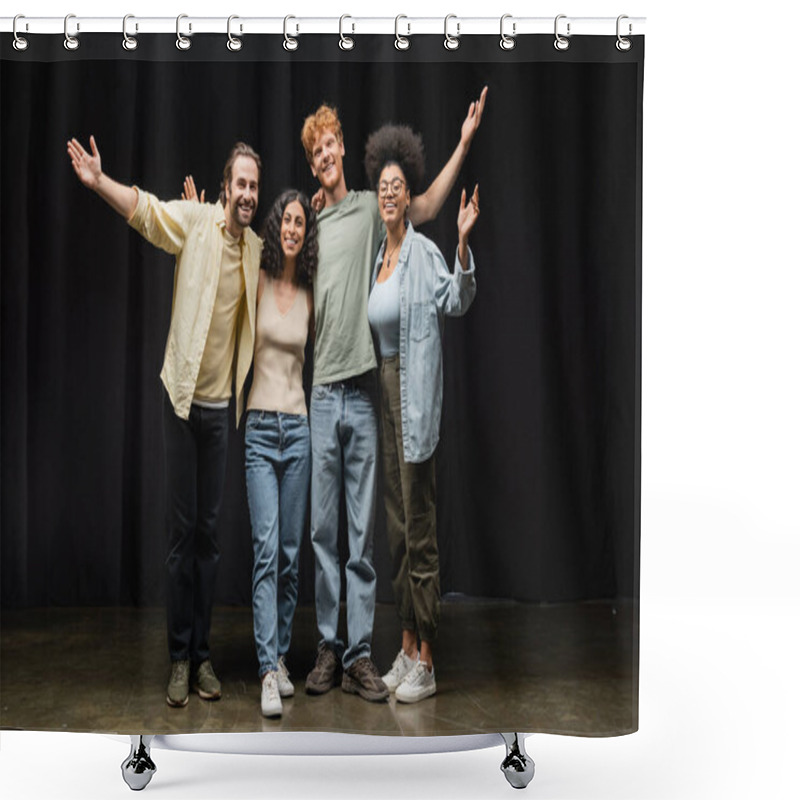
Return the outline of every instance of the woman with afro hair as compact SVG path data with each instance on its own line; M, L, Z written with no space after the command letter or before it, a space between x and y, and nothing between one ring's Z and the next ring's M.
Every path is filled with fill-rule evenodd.
M305 195L290 189L279 196L269 210L262 232L264 243L257 296L256 329L253 381L248 399L245 432L245 472L254 551L253 590L254 631L261 681L261 711L266 718L282 715L282 698L295 694L284 659L289 648L298 592L298 556L306 516L311 464L309 423L302 381L306 341L313 328L312 278L318 264L317 219Z
M434 452L439 438L443 386L442 339L444 317L464 315L476 293L474 261L467 242L479 214L477 184L468 203L463 189L457 221L459 240L455 270L451 274L437 245L415 230L407 218L411 199L420 188L424 170L424 152L421 137L406 126L386 125L371 135L366 145L365 166L369 182L377 189L379 210L387 234L375 261L367 313L379 356L381 438L385 487L384 494L394 593L402 630L401 649L383 680L400 702L414 703L436 693L432 648L437 635L440 615L440 587L436 524Z

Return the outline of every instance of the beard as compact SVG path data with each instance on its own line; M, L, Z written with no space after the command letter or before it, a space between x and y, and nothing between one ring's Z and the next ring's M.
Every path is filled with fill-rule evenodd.
M257 206L257 203L252 203L248 206L240 201L233 205L232 210L232 215L237 224L244 228L249 226L254 217ZM250 213L248 214L248 209Z

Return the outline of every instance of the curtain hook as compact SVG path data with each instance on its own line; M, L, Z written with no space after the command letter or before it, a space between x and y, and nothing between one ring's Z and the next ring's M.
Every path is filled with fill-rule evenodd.
M444 33L445 37L444 42L444 47L448 50L456 50L460 45L459 34L460 36L460 22L457 20L456 25L456 36L451 36L448 31L448 24L450 19L458 19L456 14L449 14L445 17L444 26Z
M631 49L632 43L630 39L622 36L620 32L621 25L620 24L623 19L629 19L628 15L620 15L617 19L616 28L617 40L615 45L618 50L622 52L626 52ZM632 26L629 22L628 27L628 35L632 35Z
M27 49L29 44L28 40L17 33L17 24L18 20L27 18L23 15L19 14L13 18L13 35L14 39L13 44L14 49L18 51L23 51ZM25 22L25 30L28 31L28 24Z
M353 49L355 45L354 38L344 35L343 30L343 24L345 19L352 19L351 15L345 14L340 17L339 24L339 33L340 37L339 44L340 49L348 51ZM351 33L355 33L355 25L353 22Z
M138 46L138 40L133 36L129 36L127 32L127 23L129 19L135 19L134 15L128 14L123 17L122 27L123 39L121 44L124 49L128 51L134 51ZM138 23L135 23L135 30L138 31Z
M180 29L181 20L189 17L187 14L178 14L176 21L176 33L177 37L176 42L176 47L180 50L184 51L189 49L191 46L191 40L185 36L182 35ZM191 21L189 24L189 31L191 34Z
M410 38L411 32L410 23L406 23L408 28L406 36L401 36L399 32L399 21L402 19L407 19L406 15L400 14L395 19L395 41L394 45L397 50L405 51L409 49L410 45Z
M283 46L286 51L295 51L298 47L299 44L298 39L289 36L287 29L289 20L295 20L296 18L291 15L287 15L284 19L283 31L284 35L284 39ZM296 34L299 33L299 24L296 27Z
M233 20L239 19L239 17L235 15L228 16L227 29L228 40L226 45L229 50L233 52L239 51L242 47L243 43L241 39L233 36L231 32L231 24ZM240 32L242 32L242 24L239 28Z
M558 51L566 51L570 45L569 37L571 33L570 29L571 25L568 21L567 26L567 36L565 37L559 34L559 20L568 18L566 14L560 14L555 17L554 30L555 37L554 46Z
M513 15L509 14L504 14L500 20L500 48L507 51L514 49L516 42L515 38L516 34L516 23L512 21L512 32L510 36L504 33L504 24L506 19L513 19Z
M76 18L76 14L69 14L65 16L64 25L64 35L65 37L63 45L65 49L72 51L77 50L80 44L77 36L71 36L68 30L69 20ZM76 34L80 29L79 23L76 23Z

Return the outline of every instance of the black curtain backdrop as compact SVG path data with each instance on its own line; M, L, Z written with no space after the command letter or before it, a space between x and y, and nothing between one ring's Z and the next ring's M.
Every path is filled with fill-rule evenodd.
M174 259L140 239L105 203L78 183L66 153L67 139L96 136L107 174L167 198L178 197L187 172L215 198L228 150L237 139L254 145L264 162L256 230L276 195L287 186L316 190L299 138L303 119L323 101L337 105L344 129L348 188L367 188L362 162L366 136L385 121L405 122L424 135L430 181L457 144L468 103L489 85L486 113L453 193L435 221L422 228L453 264L459 189L480 183L481 215L471 241L477 264L477 299L466 317L446 322L443 425L437 458L438 512L442 590L474 596L550 602L638 596L640 397L641 155L642 38L629 53L618 53L612 37L575 37L568 52L556 52L551 36L522 37L513 52L500 51L496 37L465 37L458 52L446 52L439 37L412 37L412 51L397 54L391 37L357 37L355 51L341 53L337 37L302 36L296 54L283 51L280 37L247 36L241 53L228 53L224 36L197 36L186 54L176 51L173 35L142 36L138 50L127 54L116 35L85 35L78 53L64 52L60 37L31 36L27 53L16 53L4 36L0 53L2 210L0 217L2 348L2 601L4 608L72 604L153 604L163 601L165 530L160 372L170 315ZM243 465L243 429L232 433L221 532L223 556L216 593L219 604L249 604L252 557ZM379 601L392 600L380 485L375 547ZM313 601L313 558L307 533L301 554L301 602Z

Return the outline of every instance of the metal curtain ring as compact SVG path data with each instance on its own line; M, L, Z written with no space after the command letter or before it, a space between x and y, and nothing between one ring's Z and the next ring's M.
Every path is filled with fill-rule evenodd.
M134 15L128 14L123 17L122 30L123 35L122 46L126 51L134 51L138 46L138 40L134 37L128 35L127 30L127 23L129 19L135 19ZM135 30L138 31L138 23L135 23Z
M351 15L345 14L340 17L339 24L339 33L340 37L339 44L340 49L348 51L353 49L355 45L354 38L344 35L343 30L343 24L345 19L352 19ZM353 22L351 32L355 33L355 25Z
M14 17L13 22L13 35L14 39L13 44L14 49L18 51L22 51L26 50L29 44L28 40L17 33L17 22L21 19L25 19L24 15L19 14ZM28 26L26 22L25 27L27 32Z
M406 51L410 46L410 39L408 38L411 34L410 23L406 23L408 28L406 36L401 36L399 32L399 21L402 19L407 19L407 15L398 15L395 19L395 40L394 45L397 50Z
M233 36L231 32L231 25L232 21L240 18L235 15L228 16L227 31L228 40L226 44L228 50L234 52L239 51L242 47L243 43L241 39ZM242 31L242 27L240 24L240 34Z
M76 14L69 14L65 16L64 25L64 40L63 45L66 50L73 51L79 48L80 43L77 37L70 35L68 29L69 19L76 18ZM76 23L76 32L80 31L79 23Z
M569 37L571 24L567 22L567 37L560 35L558 29L560 19L567 19L567 15L560 14L555 17L554 28L554 33L555 37L554 46L558 51L566 51L570 45Z
M444 26L444 33L445 37L444 42L444 47L448 50L456 50L460 45L459 34L460 36L460 22L456 22L456 36L451 36L448 31L448 24L450 19L457 19L457 15L453 14L449 14L445 17Z
M510 36L504 33L504 24L506 19L513 19L513 15L509 14L504 14L500 20L500 40L499 44L502 50L508 50L514 49L516 42L515 38L516 34L516 23L512 21L512 33Z
M296 18L291 15L287 15L284 19L283 31L284 35L283 48L288 51L293 51L297 49L299 44L298 40L288 35L287 27L289 20L295 20ZM299 24L296 27L296 33L299 33Z
M176 20L176 33L177 37L176 42L176 47L180 50L184 51L189 49L191 46L191 40L181 34L180 25L182 19L188 18L188 14L179 14ZM191 34L191 23L189 23L189 31Z
M629 19L628 15L621 15L617 18L616 29L617 40L615 45L618 50L622 52L626 52L631 49L632 44L631 39L621 36L620 29L621 25L620 24L623 19ZM632 32L632 26L629 22L628 27L629 36Z

